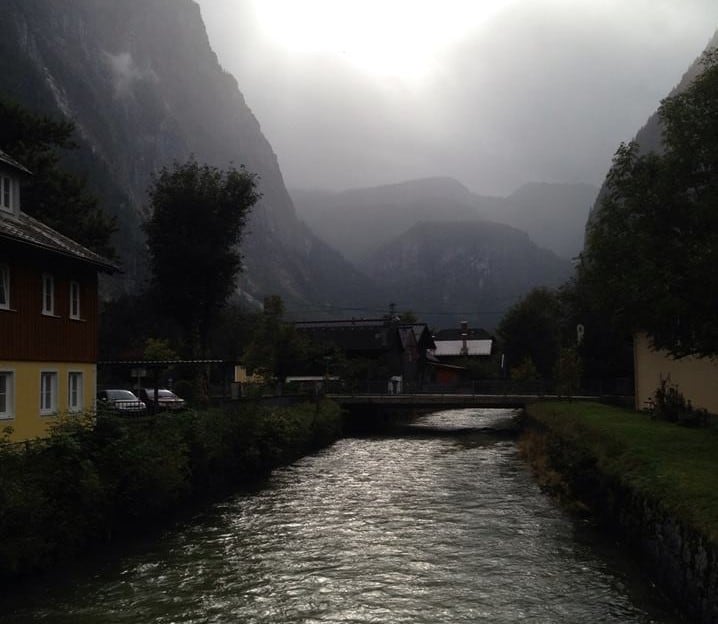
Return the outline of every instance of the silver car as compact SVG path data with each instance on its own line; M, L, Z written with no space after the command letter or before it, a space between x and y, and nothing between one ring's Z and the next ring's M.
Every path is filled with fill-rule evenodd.
M146 404L142 401L131 391L122 389L106 389L98 391L97 398L97 407L99 411L121 415L144 415L147 411Z

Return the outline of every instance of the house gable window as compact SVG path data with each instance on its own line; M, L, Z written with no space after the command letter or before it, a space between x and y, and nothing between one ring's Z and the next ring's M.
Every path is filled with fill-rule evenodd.
M0 309L10 309L10 273L8 265L4 264L0 264Z
M70 318L75 319L81 319L80 304L80 294L81 292L79 283L73 280L70 284L70 307L69 314Z
M42 275L42 313L45 315L54 315L55 308L54 303L54 277L51 275L46 273Z
M14 416L14 373L11 371L0 371L0 419L12 419Z
M9 212L14 212L13 191L13 182L11 178L5 175L0 175L0 209Z
M55 371L41 371L40 388L40 415L51 415L57 412L58 380L58 373Z
M83 372L68 372L68 412L81 412L83 409Z

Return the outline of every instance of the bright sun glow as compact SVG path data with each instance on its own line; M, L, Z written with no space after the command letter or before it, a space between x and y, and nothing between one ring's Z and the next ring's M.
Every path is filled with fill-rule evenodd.
M275 42L295 54L323 53L342 57L368 73L409 79L420 78L432 70L437 56L441 50L490 18L513 0L372 0L257 0L255 6L262 26Z

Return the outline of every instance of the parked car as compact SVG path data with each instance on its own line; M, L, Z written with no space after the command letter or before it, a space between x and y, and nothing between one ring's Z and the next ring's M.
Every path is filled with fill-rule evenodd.
M153 388L142 388L139 392L141 398L151 410L158 411L166 410L171 411L176 411L184 409L186 404L185 401L170 390L162 388L157 390L157 402L155 405L155 393Z
M97 407L98 411L123 415L142 415L146 414L147 410L146 404L142 401L131 391L122 389L104 389L97 392Z

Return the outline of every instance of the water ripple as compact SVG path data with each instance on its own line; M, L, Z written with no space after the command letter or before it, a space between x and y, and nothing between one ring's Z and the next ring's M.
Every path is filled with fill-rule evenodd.
M223 502L168 535L148 549L112 562L97 574L45 588L42 594L17 597L17 604L3 605L0 622L103 623L193 624L198 623L331 623L364 624L504 622L559 623L596 622L634 624L675 622L668 609L614 548L596 548L596 536L579 526L540 492L518 458L514 442L486 434L487 428L504 429L515 417L509 411L460 410L439 413L420 420L418 427L462 430L462 436L345 439L324 451L276 472L263 490Z

